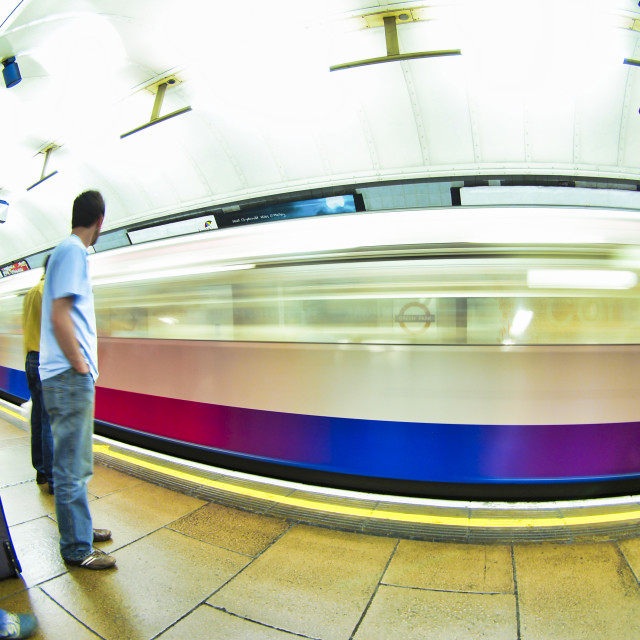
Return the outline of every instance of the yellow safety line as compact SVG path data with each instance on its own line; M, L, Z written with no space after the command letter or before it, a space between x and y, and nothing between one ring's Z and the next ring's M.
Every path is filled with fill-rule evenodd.
M2 406L0 406L0 410L14 417L15 417L24 422L28 422L28 420L22 416L23 415L17 413Z
M640 519L640 510L596 515L557 517L519 518L483 518L429 514L418 514L363 507L329 504L306 498L298 498L280 495L263 490L253 489L203 477L187 472L165 467L161 465L139 459L133 456L111 450L110 445L94 444L93 451L102 454L179 479L224 491L279 503L280 504L336 514L413 523L480 528L532 528L611 523Z

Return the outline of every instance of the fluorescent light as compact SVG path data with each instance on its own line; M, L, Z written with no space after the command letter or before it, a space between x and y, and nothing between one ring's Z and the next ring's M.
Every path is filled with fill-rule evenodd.
M597 270L581 269L563 269L553 270L538 269L527 271L527 285L532 288L571 288L594 289L617 289L622 290L634 288L638 281L637 275L630 271Z
M511 325L510 332L511 336L518 336L522 334L526 329L531 321L533 315L533 311L529 310L522 310L522 309L517 312Z
M242 265L219 266L213 267L199 267L172 269L161 271L132 274L95 280L93 284L97 286L135 282L177 277L188 276L229 271L242 270L255 268L256 264L244 264Z

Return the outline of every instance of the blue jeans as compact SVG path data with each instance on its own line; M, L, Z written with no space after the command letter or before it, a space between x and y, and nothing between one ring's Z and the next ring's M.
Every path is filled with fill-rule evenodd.
M46 406L51 420L55 452L53 470L55 489L55 504L59 530L61 555L66 559L80 560L92 552L93 534L92 521L88 503L87 485L93 473L93 452L92 445L95 387L91 374L79 374L72 368L42 381Z
M25 370L32 401L31 422L31 449L32 465L37 472L44 475L51 486L53 486L53 441L49 416L44 404L42 386L39 374L39 352L31 351L26 355Z

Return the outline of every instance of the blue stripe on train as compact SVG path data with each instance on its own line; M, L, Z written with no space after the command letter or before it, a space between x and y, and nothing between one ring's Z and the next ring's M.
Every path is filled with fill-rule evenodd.
M0 365L0 390L27 401L30 397L30 393L25 372L21 370L17 370Z

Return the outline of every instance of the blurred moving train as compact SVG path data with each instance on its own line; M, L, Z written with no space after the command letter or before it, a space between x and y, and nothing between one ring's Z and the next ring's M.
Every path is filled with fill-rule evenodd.
M96 431L112 438L202 462L270 476L367 491L426 496L490 499L538 499L608 495L640 489L640 214L631 211L524 208L450 209L347 214L212 231L90 255L99 335L99 376L96 392ZM21 321L22 296L40 277L41 269L0 279L0 391L15 402L27 400Z

